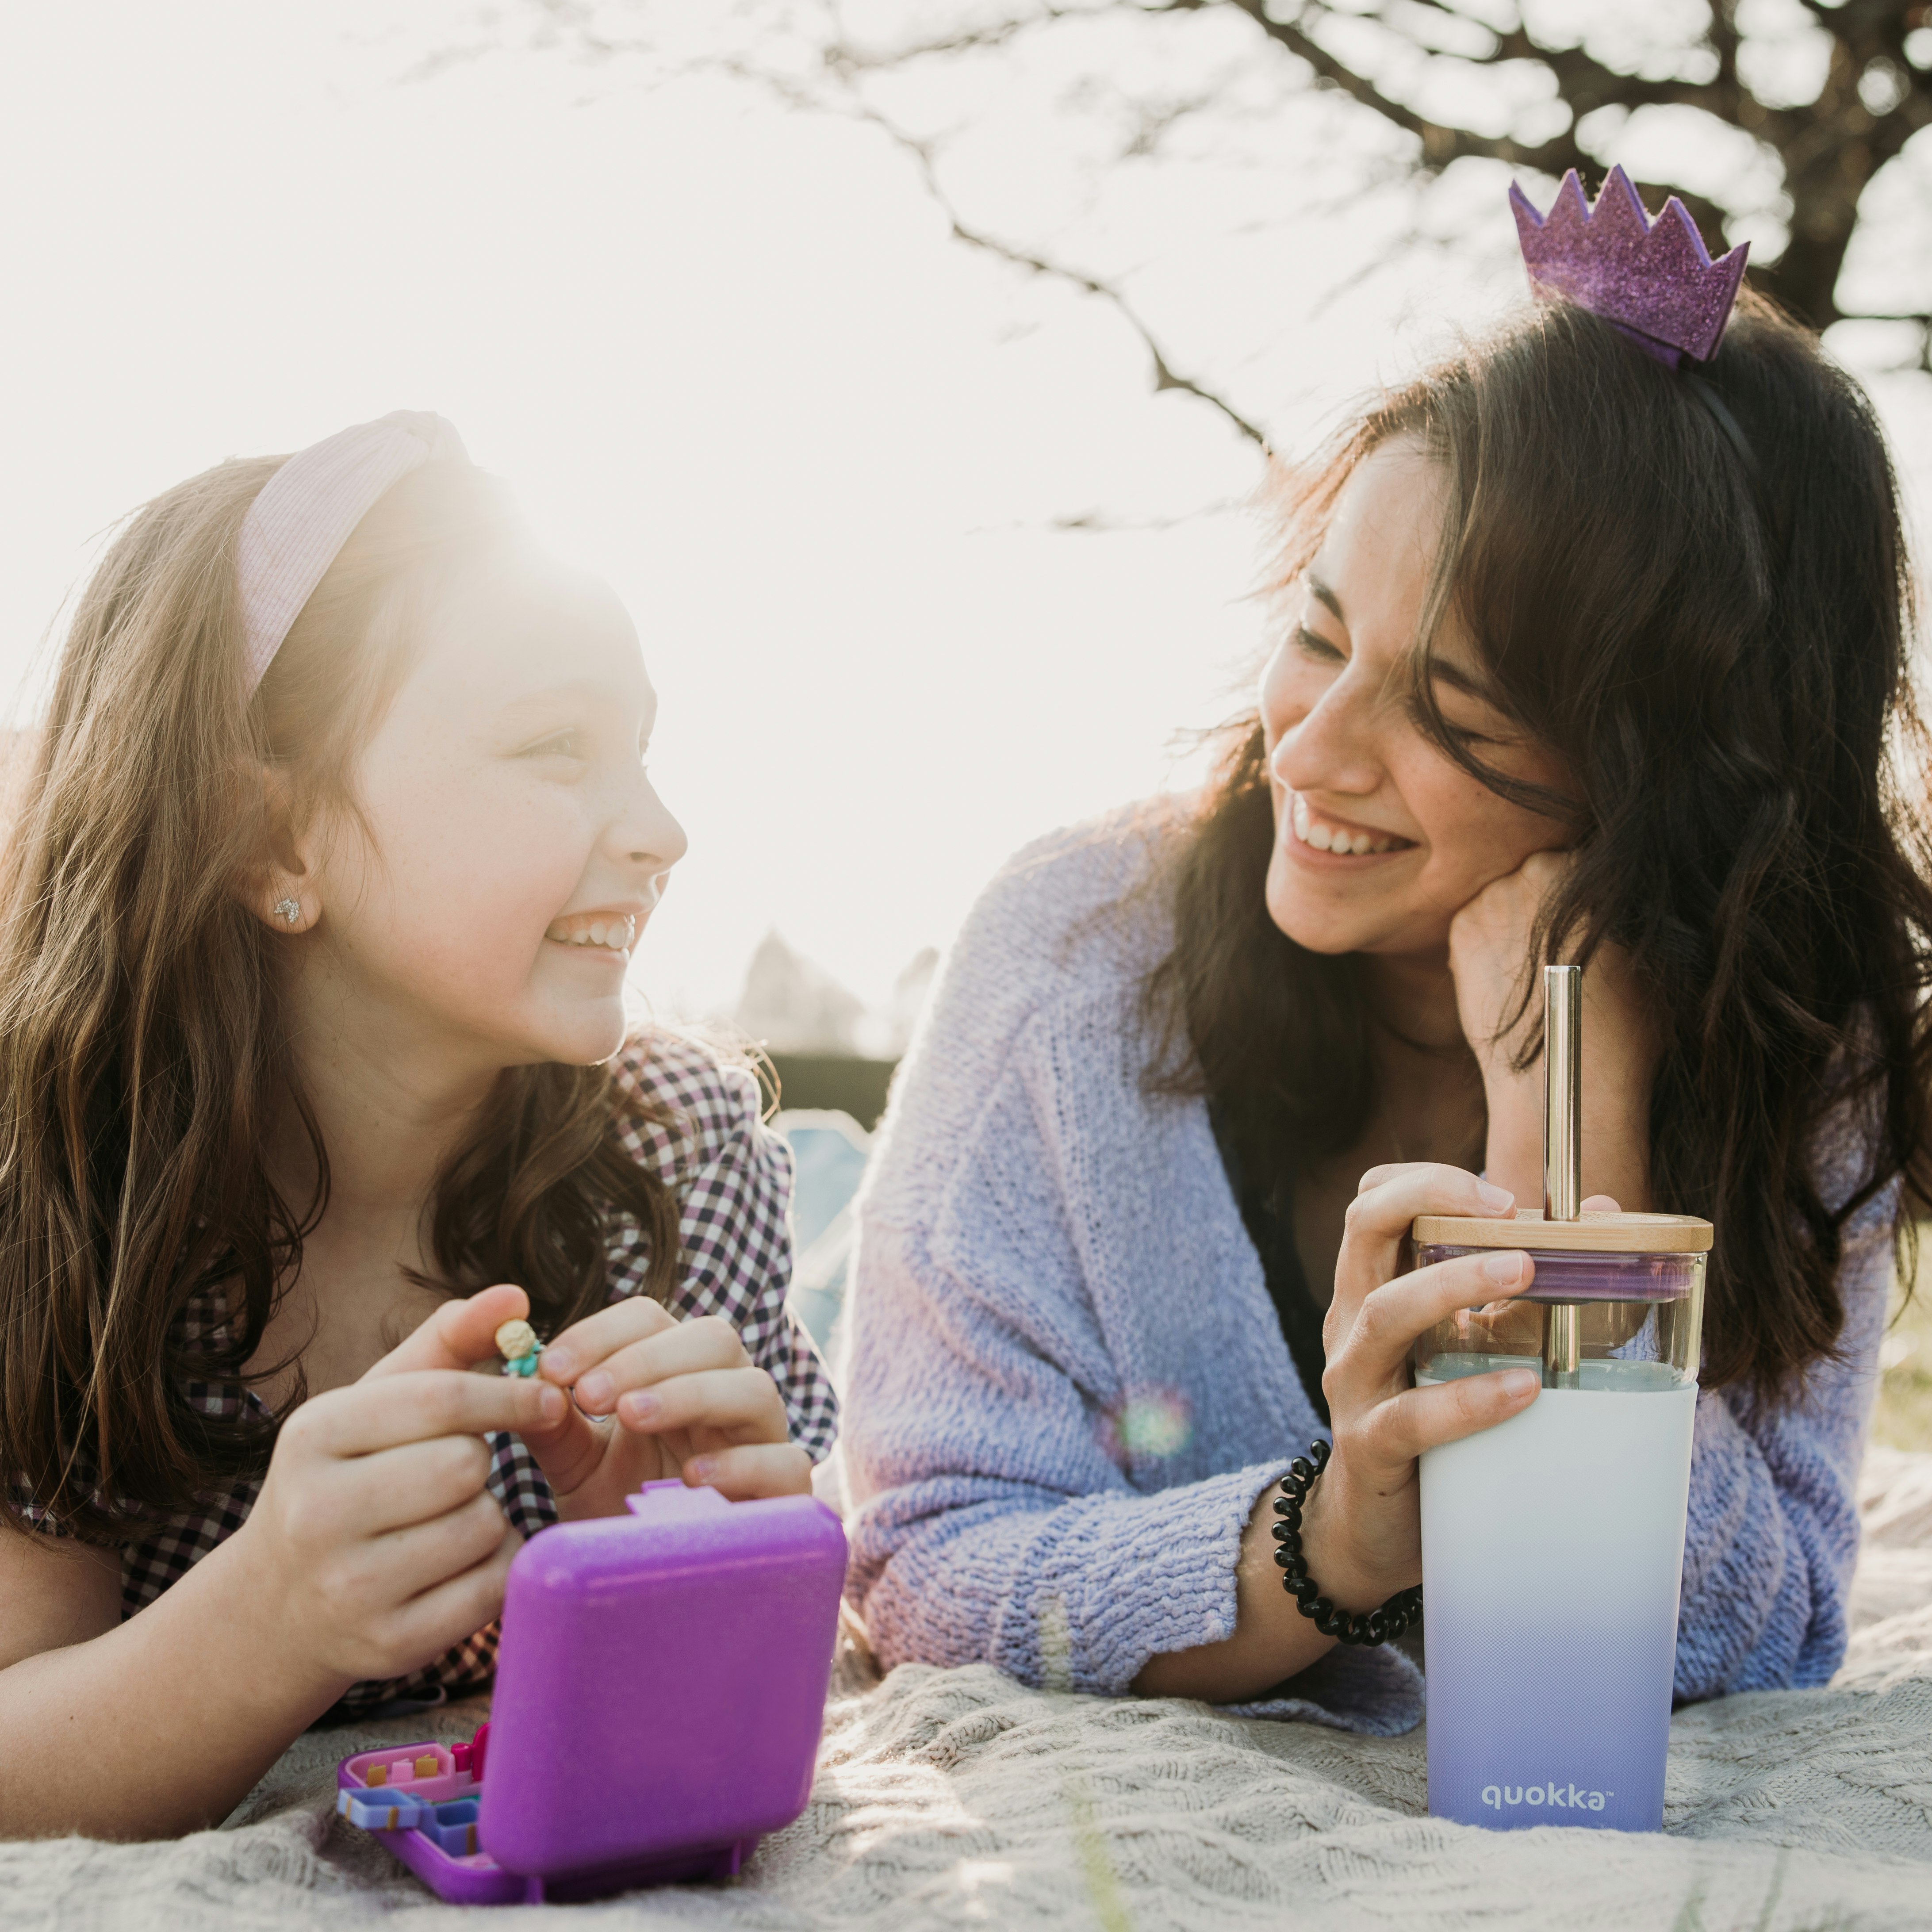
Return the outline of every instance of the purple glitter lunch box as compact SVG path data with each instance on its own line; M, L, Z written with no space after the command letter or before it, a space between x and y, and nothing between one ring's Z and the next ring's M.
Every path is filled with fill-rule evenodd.
M834 1513L807 1496L735 1502L675 1480L650 1484L629 1501L632 1516L558 1525L531 1539L508 1570L492 1716L467 1744L392 1747L350 1756L338 1768L338 1814L371 1832L442 1898L463 1904L554 1901L595 1897L646 1884L734 1875L760 1838L796 1818L808 1800L832 1658L847 1543Z

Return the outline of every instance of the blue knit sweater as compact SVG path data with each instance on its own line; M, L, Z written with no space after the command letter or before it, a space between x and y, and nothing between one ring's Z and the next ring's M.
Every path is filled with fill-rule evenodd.
M1028 1682L1123 1694L1150 1657L1226 1639L1234 1628L1236 1558L1254 1501L1321 1429L1298 1380L1200 1102L1148 1098L1141 1085L1148 1048L1133 1017L1138 981L1171 938L1162 894L1144 886L1174 838L1173 812L1156 808L1058 834L1021 854L983 895L946 963L899 1081L859 1206L859 1240L847 1324L845 1457L852 1504L850 1592L883 1661L991 1662ZM1890 1276L1889 1202L1880 1202L1853 1226L1840 1281L1848 1311L1841 1360L1814 1370L1801 1402L1762 1409L1732 1390L1702 1395L1698 1412L1676 1668L1678 1696L1824 1682L1840 1660L1857 1530L1853 1497ZM1250 1710L1393 1734L1420 1718L1420 1676L1400 1652L1336 1650Z

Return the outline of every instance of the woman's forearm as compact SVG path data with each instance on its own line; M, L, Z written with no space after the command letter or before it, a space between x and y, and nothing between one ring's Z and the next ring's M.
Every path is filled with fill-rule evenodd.
M1274 1537L1275 1486L1270 1484L1257 1500L1244 1534L1237 1571L1237 1624L1233 1635L1220 1642L1152 1658L1133 1682L1132 1689L1141 1695L1187 1696L1214 1702L1238 1702L1257 1698L1315 1663L1334 1646L1299 1609L1282 1585ZM1318 1484L1306 1507L1303 1544L1325 1593L1343 1610L1372 1610L1397 1587L1354 1575L1341 1540L1324 1519L1324 1490Z
M311 1669L276 1641L272 1610L251 1584L246 1554L234 1539L209 1555L158 1600L127 1622L88 1640L41 1652L0 1672L0 1737L34 1740L34 1748L0 1754L0 1834L14 1838L72 1833L113 1840L167 1837L220 1822L293 1739L348 1687Z

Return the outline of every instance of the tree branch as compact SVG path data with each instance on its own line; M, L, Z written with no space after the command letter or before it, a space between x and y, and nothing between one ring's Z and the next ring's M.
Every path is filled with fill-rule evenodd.
M835 113L878 130L914 162L927 193L946 219L955 240L1033 274L1051 280L1108 303L1139 339L1152 364L1154 392L1174 391L1192 395L1217 410L1242 434L1264 450L1269 446L1265 433L1218 392L1174 369L1156 338L1117 284L1010 242L966 222L940 179L935 143L915 136L848 89L838 103L830 104L784 76L774 75L734 58L710 63L712 68L761 85L793 106Z

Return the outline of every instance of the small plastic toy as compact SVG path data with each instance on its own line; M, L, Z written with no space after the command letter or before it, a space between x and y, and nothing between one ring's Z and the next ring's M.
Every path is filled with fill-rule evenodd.
M373 1833L443 1899L460 1904L535 1903L593 1898L637 1886L734 1875L760 1838L798 1816L808 1799L832 1657L847 1544L836 1515L808 1496L738 1502L674 1480L652 1484L630 1500L631 1516L555 1526L526 1543L508 1571L492 1718L466 1744L396 1745L347 1757L338 1768L338 1814Z
M505 1360L503 1374L528 1378L535 1374L542 1346L530 1324L520 1318L513 1318L500 1325L493 1338L498 1352Z

